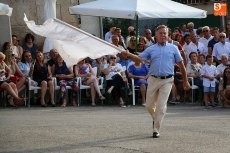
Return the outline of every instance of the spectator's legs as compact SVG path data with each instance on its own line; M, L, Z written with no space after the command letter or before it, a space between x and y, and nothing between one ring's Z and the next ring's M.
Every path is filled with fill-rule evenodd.
M46 81L42 81L41 84L41 101L40 101L42 106L46 106L45 100L45 96L47 88L47 82Z
M52 80L49 80L48 82L49 90L51 98L51 101L52 105L55 105L54 96L54 84Z
M204 98L205 106L208 107L209 97L209 92L204 92Z
M66 90L67 81L63 80L61 80L59 81L61 94L62 99L62 103L61 107L65 107L67 103L66 97L67 95L66 96L67 90L66 92L67 88Z
M210 92L209 97L210 95L210 99L212 106L215 106L215 92Z
M142 105L145 105L146 101L146 86L147 85L143 84L141 85L140 86L140 90L142 98Z
M26 78L27 77L21 77L17 83L16 85L18 90L18 92L20 92L25 88Z
M97 77L92 76L91 78L87 80L87 85L89 83L93 83L95 89L99 96L100 98L102 95L99 88L97 79L95 78Z
M91 92L92 106L95 106L95 98L96 92L95 87L93 82L91 83L90 84Z
M171 102L176 102L177 98L177 89L174 83L173 84L171 92L172 97Z
M14 83L13 82L11 86L11 83L7 84L9 83L5 82L1 84L0 88L7 91L9 95L13 97L15 100L19 100L20 99L15 91L12 87L13 85L16 89L16 87ZM9 101L10 105L12 105L13 107L14 103L13 101Z

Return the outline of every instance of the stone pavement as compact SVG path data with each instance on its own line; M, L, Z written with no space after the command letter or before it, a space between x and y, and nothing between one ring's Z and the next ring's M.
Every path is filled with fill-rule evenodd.
M161 136L158 140L151 137L152 131L152 122L150 116L147 112L144 107L138 106L133 106L125 108L121 108L117 106L106 106L88 107L90 106L59 108L61 107L49 108L43 108L37 107L12 109L10 108L0 109L0 153L230 153L230 109L217 108L208 110L203 110L201 106L187 105L176 105L174 106L169 106L161 131Z

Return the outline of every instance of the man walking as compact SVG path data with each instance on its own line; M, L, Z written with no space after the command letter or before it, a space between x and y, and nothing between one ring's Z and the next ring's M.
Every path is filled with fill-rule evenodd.
M172 44L168 43L167 42L168 33L168 29L166 25L161 25L157 27L156 32L157 43L149 47L138 56L132 54L127 52L125 52L129 58L135 61L138 60L142 62L148 60L146 61L150 61L150 76L148 79L148 85L146 97L146 107L151 116L153 120L153 138L160 138L160 133L159 133L162 122L165 115L167 106L167 102L174 80L174 64L177 63L181 70L183 78L183 86L185 90L191 89L188 81L185 67L183 63L183 60L179 51L177 47Z

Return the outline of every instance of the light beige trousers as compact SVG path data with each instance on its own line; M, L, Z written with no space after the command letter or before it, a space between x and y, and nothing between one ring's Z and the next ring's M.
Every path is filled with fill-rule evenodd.
M148 79L148 85L146 97L146 107L152 118L154 122L154 129L153 127L154 132L159 132L162 122L163 119L165 115L167 107L167 104L168 98L170 94L174 79L174 77L169 78L167 79L163 79L157 78L150 76Z

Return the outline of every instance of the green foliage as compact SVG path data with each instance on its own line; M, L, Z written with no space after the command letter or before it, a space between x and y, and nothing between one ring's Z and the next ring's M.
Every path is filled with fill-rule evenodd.
M122 34L125 38L128 34L127 28L131 25L131 21L130 19L126 19L110 18L106 17L104 18L103 19L103 30L104 34L109 31L110 27L115 26L121 28L122 32Z

